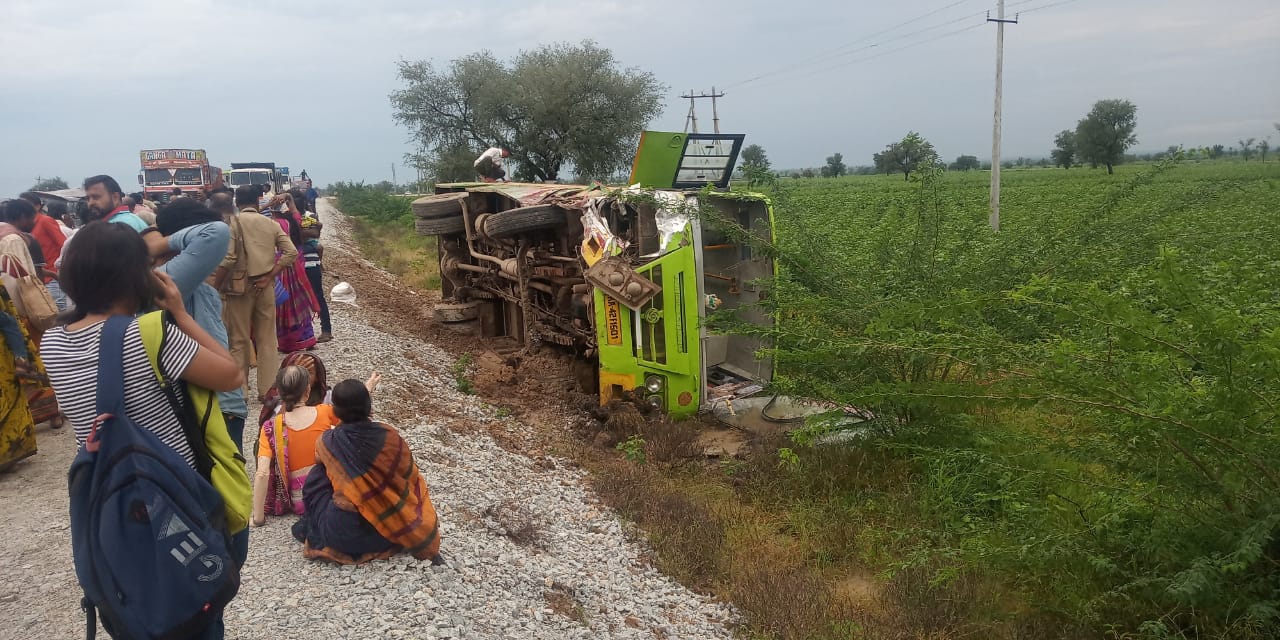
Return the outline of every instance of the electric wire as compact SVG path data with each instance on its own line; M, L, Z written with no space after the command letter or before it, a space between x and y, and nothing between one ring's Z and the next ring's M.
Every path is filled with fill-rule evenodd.
M854 51L844 51L853 46L892 32L900 28L930 17L964 3L970 0L956 0L956 1L934 10L873 33L848 42L840 46L825 50L806 58L744 80L729 84L724 88L735 88L761 79L788 72L811 62L823 59L830 55L846 55L866 48L861 48ZM1025 2L1032 0L1021 0Z

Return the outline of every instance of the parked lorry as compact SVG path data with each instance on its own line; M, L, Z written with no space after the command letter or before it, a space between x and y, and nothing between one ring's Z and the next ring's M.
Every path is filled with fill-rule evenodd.
M221 187L223 182L222 169L212 166L209 162L204 149L153 149L140 151L141 170L138 177L139 184L143 186L143 191L156 201L167 202L172 196L172 188L179 187L184 194L203 199L211 190Z
M550 342L572 351L582 365L579 382L605 402L623 398L645 403L674 415L689 415L720 399L757 394L773 375L773 362L761 352L766 345L752 336L714 334L705 325L710 312L736 309L740 319L768 327L774 320L759 304L767 294L763 281L775 274L775 263L749 239L773 240L772 208L764 195L703 189L708 185L726 188L743 136L645 132L632 172L631 188L509 183L461 183L436 185L436 193L412 203L418 233L438 237L443 300L434 310L436 321L519 349Z
M270 193L280 193L287 188L287 178L276 166L274 162L244 162L242 163L231 163L231 169L228 173L228 182L231 188L235 189L241 186L252 184L257 185L269 185Z

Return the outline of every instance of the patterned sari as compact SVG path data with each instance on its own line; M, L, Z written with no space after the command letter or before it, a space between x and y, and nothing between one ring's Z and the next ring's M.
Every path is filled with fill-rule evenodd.
M7 471L21 460L36 454L37 446L34 429L35 424L26 397L17 381L15 367L15 357L4 341L0 339L0 472ZM35 347L24 327L23 332L27 342L28 349L32 355L30 362L33 369L40 374L45 374L44 366L36 354ZM16 317L16 309L4 287L0 287L0 307Z
M273 419L265 421L262 426L271 450L272 463L270 474L270 484L265 503L265 514L278 516L290 513L300 515L304 513L303 496L302 490L306 477L312 466L294 470L290 465L289 448L289 428L283 424L283 415L277 415Z
M287 265L276 278L286 295L284 300L277 299L276 326L278 348L281 353L290 353L307 349L314 346L316 342L313 324L313 315L319 311L319 306L305 273L305 262L300 249L298 256L292 265ZM300 229L301 222L297 215L285 213L286 218L277 215L272 218L294 239L295 246L300 246L300 239L290 229Z

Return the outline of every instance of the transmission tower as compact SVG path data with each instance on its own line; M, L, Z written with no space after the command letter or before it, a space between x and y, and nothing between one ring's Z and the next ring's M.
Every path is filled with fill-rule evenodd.
M714 133L720 134L717 99L725 96L724 92L717 92L713 86L710 92L700 92L696 94L691 90L686 94L679 97L689 100L690 104L689 111L686 120L685 133L698 133L698 127L696 111L696 104L698 99L710 99L713 112L713 125Z

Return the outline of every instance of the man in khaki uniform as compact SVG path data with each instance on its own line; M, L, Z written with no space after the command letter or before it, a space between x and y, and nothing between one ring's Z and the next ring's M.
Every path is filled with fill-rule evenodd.
M293 243L277 222L261 214L257 208L261 189L256 185L245 185L235 191L235 204L239 211L229 222L231 238L227 254L217 272L215 282L225 293L223 319L228 331L231 355L244 372L247 379L250 362L251 338L256 347L258 370L257 384L259 400L263 398L274 383L279 366L278 344L276 335L275 278L285 266L293 264L298 255ZM238 274L248 276L243 294L235 294L229 281ZM281 255L277 260L277 249Z

